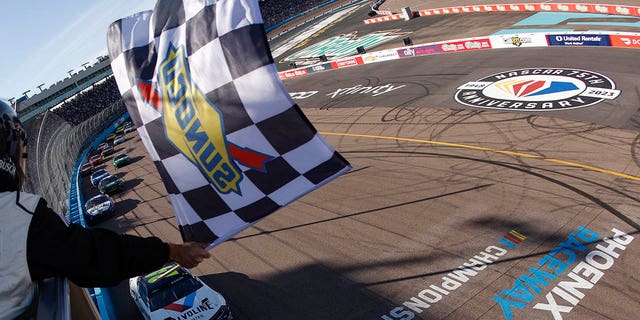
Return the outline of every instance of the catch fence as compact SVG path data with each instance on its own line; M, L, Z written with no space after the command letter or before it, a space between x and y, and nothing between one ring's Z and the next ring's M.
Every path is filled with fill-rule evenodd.
M71 175L80 154L94 139L101 132L115 120L128 111L121 100L120 100L75 127L71 125L53 112L47 111L29 120L25 124L29 138L27 149L28 156L26 167L26 179L24 188L26 192L37 194L47 200L50 207L60 213L67 214L69 205L68 201Z

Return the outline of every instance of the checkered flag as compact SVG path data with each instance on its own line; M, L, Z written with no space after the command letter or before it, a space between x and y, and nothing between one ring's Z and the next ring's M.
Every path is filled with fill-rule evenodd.
M108 44L113 72L132 120L163 180L176 215L183 241L211 242L210 248L228 239L273 212L350 170L350 164L322 138L290 97L277 73L266 37L257 0L159 0L153 11L144 11L111 23L108 33Z

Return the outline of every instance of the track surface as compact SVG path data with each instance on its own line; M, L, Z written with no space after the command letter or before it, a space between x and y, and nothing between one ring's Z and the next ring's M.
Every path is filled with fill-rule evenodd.
M290 92L321 92L298 103L314 125L354 166L353 171L282 209L212 251L213 257L193 270L228 299L236 319L509 319L552 319L636 319L640 304L640 282L637 271L640 243L636 235L640 227L640 172L638 152L640 138L636 125L639 96L636 50L597 48L562 48L528 49L521 48L420 57L320 73L284 82ZM618 99L579 109L541 113L507 112L473 108L456 103L452 98L458 85L498 72L522 67L585 68L611 77L622 92ZM127 182L127 189L117 196L118 216L100 225L121 232L179 242L180 238L165 190L138 137L131 133L122 147L137 161L117 171ZM319 39L352 30L401 28L415 35L414 43L492 34L524 18L508 14L484 16L489 22L482 24L483 15L440 17L438 27L430 19L366 26L361 23L367 12L365 7L322 33ZM357 85L382 85L390 83L406 87L379 96L347 95L333 99L326 94ZM128 296L126 284L110 289L121 319L141 318ZM454 25L485 25L480 31ZM616 229L629 235L612 241Z

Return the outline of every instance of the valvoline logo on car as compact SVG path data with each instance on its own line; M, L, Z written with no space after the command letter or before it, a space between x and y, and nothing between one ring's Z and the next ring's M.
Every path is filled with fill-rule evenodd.
M188 320L211 319L211 315L220 308L214 304L207 298L202 299L197 306L194 302L197 296L196 291L186 297L182 303L174 303L163 308L163 309L180 313L178 317L156 314L162 317L165 317L164 320L174 320L183 319Z
M554 68L527 68L498 73L460 86L455 95L456 102L473 107L508 110L539 111L565 110L590 106L606 100L612 100L617 98L621 92L615 88L615 83L606 76L590 71L576 69Z
M164 125L167 137L178 150L201 170L217 190L225 194L231 191L240 194L239 184L243 176L235 164L231 159L224 133L221 112L212 104L192 81L188 69L184 47L176 48L170 45L167 55L160 65L158 72L158 88L161 99ZM203 123L220 125L202 125Z

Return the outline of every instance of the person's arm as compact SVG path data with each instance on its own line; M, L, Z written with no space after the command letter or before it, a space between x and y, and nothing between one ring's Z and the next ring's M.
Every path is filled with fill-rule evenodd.
M203 249L203 245L194 243L176 244L168 244L155 237L144 238L130 235L121 235L105 229L87 229L75 224L67 226L60 216L47 206L45 201L41 200L34 214L29 230L27 242L27 258L32 281L54 276L67 277L78 286L87 287L102 287L113 286L126 279L156 270L166 263L174 261L188 268L194 267L205 258L209 258L209 253Z

